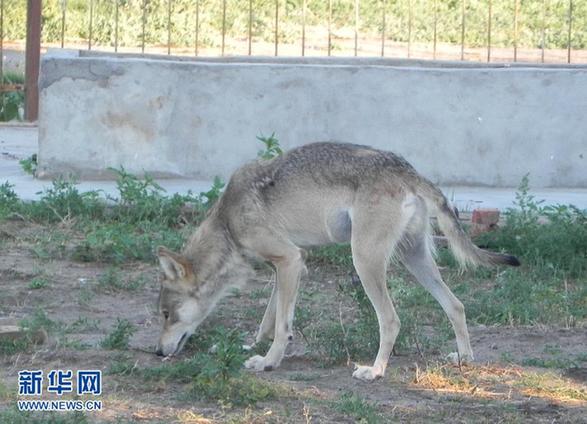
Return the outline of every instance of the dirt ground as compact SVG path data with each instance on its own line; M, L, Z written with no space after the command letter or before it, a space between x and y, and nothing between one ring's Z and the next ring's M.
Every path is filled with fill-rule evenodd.
M518 365L526 358L550 358L555 348L557 358L575 357L580 352L587 352L587 335L584 328L522 327L478 327L470 327L473 349L477 356L475 365L458 368L444 364L442 353L401 352L391 358L386 377L370 384L351 379L352 364L324 368L308 351L303 337L297 334L280 369L257 375L281 388L276 399L243 409L215 403L186 400L182 393L186 386L172 381L144 382L125 376L107 374L103 376L103 411L87 415L90 422L325 422L356 422L357 418L332 407L332 403L346 392L352 392L372 403L378 411L380 422L487 422L570 423L587 422L587 402L566 397L563 388L551 386L547 380L552 377L558 384L587 393L587 368L544 368ZM19 235L35 230L23 224L2 227L0 234L0 319L15 322L42 308L51 320L70 324L77 321L84 323L65 335L50 334L48 342L27 352L1 356L0 377L6 393L0 393L0 412L15 405L18 371L25 369L100 369L106 371L121 354L126 356L139 368L161 365L161 359L152 354L160 326L156 305L158 289L156 264L138 262L125 264L119 267L124 277L144 281L144 285L136 291L99 290L98 281L112 266L107 264L73 262L65 259L42 259L31 243L23 242ZM236 327L246 332L251 343L268 299L258 293L269 293L272 280L271 272L262 272L246 288L227 297L209 319L209 325L222 325L228 328ZM349 279L348 274L336 270L311 268L304 286L320 293L319 308L338 308L335 298L336 285ZM112 328L118 318L126 318L137 327L128 350L122 352L102 349L99 343ZM40 289L30 289L30 281L41 274L49 283ZM531 376L545 384L533 385L525 384ZM174 362L189 356L189 349L179 357Z

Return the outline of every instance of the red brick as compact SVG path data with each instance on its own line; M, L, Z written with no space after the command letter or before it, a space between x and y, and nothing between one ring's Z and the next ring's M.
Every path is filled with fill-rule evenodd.
M472 216L472 224L478 224L489 227L497 225L498 221L499 221L500 213L499 209L491 208L481 208L473 210Z

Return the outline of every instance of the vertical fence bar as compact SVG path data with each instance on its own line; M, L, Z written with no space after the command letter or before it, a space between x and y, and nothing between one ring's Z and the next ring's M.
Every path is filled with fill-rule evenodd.
M89 33L88 46L88 50L91 50L92 46L93 30L93 16L94 0L90 0L90 8L89 15L90 13L89 20Z
M354 25L355 23L354 34L354 56L358 56L358 45L359 23L359 9L360 7L359 0L355 0L355 20Z
M490 62L491 58L491 40L492 8L492 0L488 0L488 13L487 34L487 62Z
M567 63L571 64L571 55L572 35L572 31L573 9L573 0L569 0L568 24L568 33L567 54Z
M519 12L519 0L514 0L514 41L514 62L517 62L518 38L518 34Z
M306 28L306 22L307 4L307 0L303 0L302 9L302 50L301 55L305 57L305 48Z
M171 0L168 0L167 21L167 54L170 55L171 37L171 15L172 7Z
M142 29L141 48L141 52L144 53L145 51L146 24L147 14L147 0L143 0L142 5L143 10L142 17Z
M25 119L29 121L35 121L38 117L38 102L39 98L38 87L38 83L40 60L41 36L41 15L42 13L41 0L27 0L27 25L26 40L25 63Z
M381 46L381 57L384 57L385 51L385 47L386 27L386 0L382 0L382 25Z
M194 52L195 56L198 56L199 50L199 36L200 16L200 0L196 0L196 17L195 38L194 43L195 47L195 51Z
M226 25L226 0L223 0L222 19L222 33L221 52L221 56L224 56L225 52L225 45Z
M115 30L114 47L114 51L116 52L118 51L118 47L119 27L119 12L120 0L115 0Z
M66 16L67 0L61 0L61 7L62 11L61 22L61 48L64 48L65 25L66 20Z
M461 5L461 61L465 60L464 59L465 37L466 14L466 0L462 0Z
M408 38L407 53L407 57L410 58L411 56L411 48L412 28L412 16L413 12L412 7L412 0L408 0Z
M545 46L546 40L545 36L546 30L546 0L542 0L542 18L541 39L541 62L544 63L545 59Z
M279 33L278 35L279 27L278 25L279 21L279 0L275 0L275 27L274 44L275 42L274 51L274 55L278 57L278 51Z
M249 0L249 10L248 31L248 55L251 56L252 52L252 30L253 10L253 0Z
M437 45L437 29L438 13L437 0L434 0L433 5L434 9L434 13L433 34L433 57L434 61L436 59Z
M331 41L332 35L331 29L332 21L332 0L328 0L328 56L331 56L332 44L332 39Z

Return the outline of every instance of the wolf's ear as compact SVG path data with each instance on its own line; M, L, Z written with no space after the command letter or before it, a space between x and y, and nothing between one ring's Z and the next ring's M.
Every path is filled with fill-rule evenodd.
M169 280L185 280L192 272L191 265L187 259L177 253L173 252L162 246L157 247L157 254L161 269Z

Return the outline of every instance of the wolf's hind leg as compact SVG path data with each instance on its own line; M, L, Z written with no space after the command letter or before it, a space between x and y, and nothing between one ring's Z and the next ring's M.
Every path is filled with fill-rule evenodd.
M383 376L398 333L400 329L400 321L388 292L386 281L386 271L388 258L402 236L412 212L411 206L404 203L399 207L378 211L374 215L370 210L355 212L353 219L353 230L351 244L354 265L367 295L375 310L379 324L380 336L379 350L373 366L360 366L353 372L353 377L366 381L370 381Z
M427 244L429 242L424 234L413 237L413 242L409 244L403 250L401 255L402 261L407 268L424 288L431 293L434 298L439 302L452 324L456 337L458 351L458 355L454 354L449 355L449 359L454 362L460 361L464 362L473 360L473 354L469 339L464 308L463 304L456 297L442 279L441 275L435 262L430 249Z

